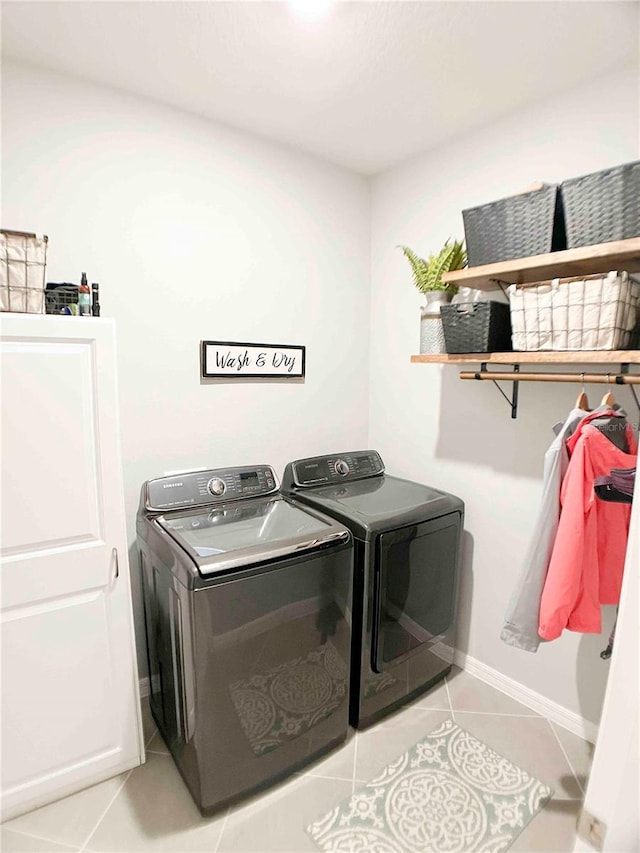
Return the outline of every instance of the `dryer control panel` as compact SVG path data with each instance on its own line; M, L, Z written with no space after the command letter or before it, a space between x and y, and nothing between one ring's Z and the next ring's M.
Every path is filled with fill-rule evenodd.
M145 504L147 510L163 510L202 506L266 495L277 492L278 485L273 469L266 465L212 469L204 469L169 475L148 481L146 485Z
M283 480L283 488L287 489L293 487L308 488L325 484L332 484L375 476L381 476L384 472L384 465L380 456L376 451L368 450L316 457L298 460L287 465Z

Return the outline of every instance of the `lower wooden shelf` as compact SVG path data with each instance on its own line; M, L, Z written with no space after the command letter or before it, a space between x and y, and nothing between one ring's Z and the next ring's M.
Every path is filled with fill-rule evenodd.
M616 351L568 351L554 352L550 351L454 354L417 354L411 356L411 363L463 364L467 363L512 364L640 364L640 350L618 350Z

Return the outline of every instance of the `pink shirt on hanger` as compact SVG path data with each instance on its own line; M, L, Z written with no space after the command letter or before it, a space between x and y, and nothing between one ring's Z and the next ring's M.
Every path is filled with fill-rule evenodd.
M628 445L632 453L621 452L603 433L589 423L598 415L594 413L585 417L567 444L572 456L561 489L561 514L554 547L541 599L539 629L539 636L546 640L557 639L565 629L583 633L598 633L602 630L600 604L618 604L627 545L631 506L602 501L596 497L593 484L595 477L608 474L612 468L630 468L637 464L637 443L631 427L627 427Z

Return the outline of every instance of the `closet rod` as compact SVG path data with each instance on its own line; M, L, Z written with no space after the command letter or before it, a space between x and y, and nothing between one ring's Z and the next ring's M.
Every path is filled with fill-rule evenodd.
M572 383L634 385L640 384L640 374L615 373L607 374L573 373L566 374L558 373L534 373L503 371L490 372L482 370L475 372L468 371L460 372L459 377L465 380L489 380L493 381L500 380L551 382Z

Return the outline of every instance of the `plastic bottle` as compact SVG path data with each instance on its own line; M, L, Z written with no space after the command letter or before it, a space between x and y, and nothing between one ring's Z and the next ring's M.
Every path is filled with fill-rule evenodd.
M91 316L91 303L90 290L87 279L87 275L83 271L81 278L81 282L78 293L78 304L79 314L82 316Z
M91 287L92 289L92 315L95 317L100 317L99 291L99 283L92 283Z

